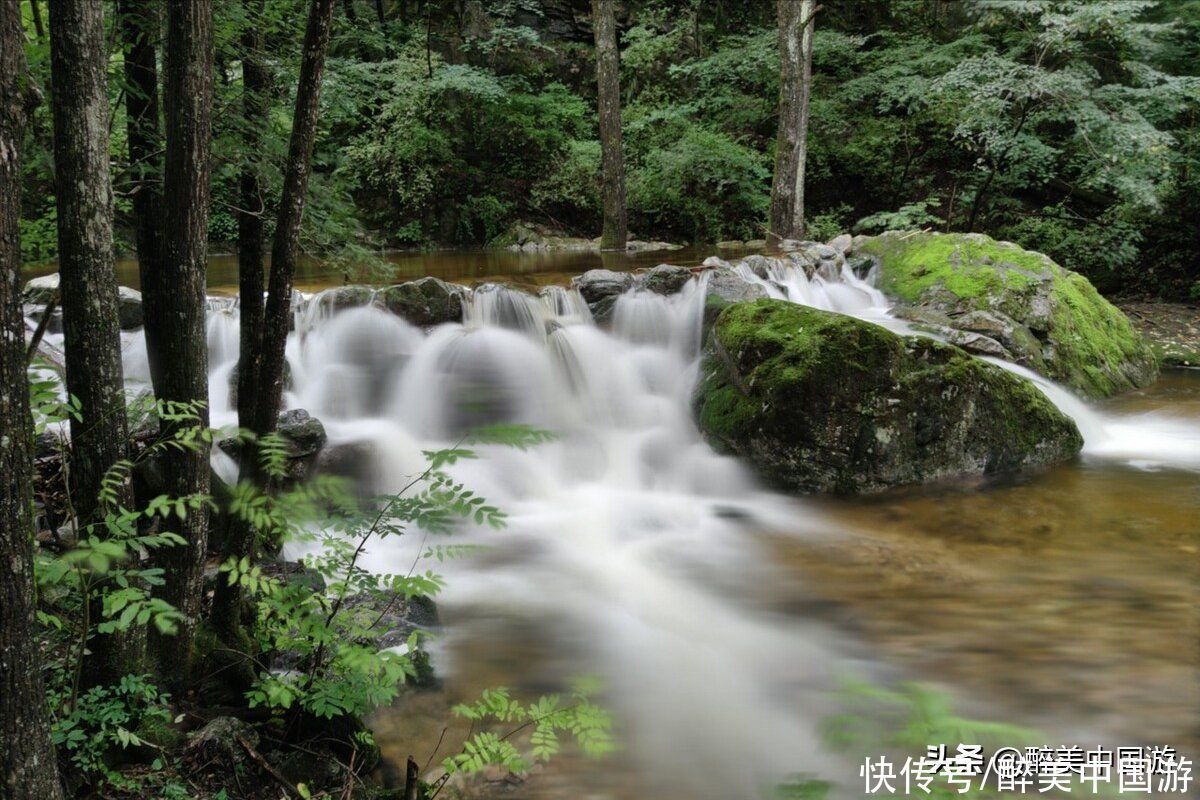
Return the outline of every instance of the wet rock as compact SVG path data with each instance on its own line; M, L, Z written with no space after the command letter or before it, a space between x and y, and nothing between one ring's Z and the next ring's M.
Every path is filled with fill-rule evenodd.
M946 341L976 355L990 356L1007 360L1013 360L1012 354L998 341L990 337L977 333L952 329L948 329L946 333Z
M828 242L828 246L844 256L850 255L853 250L853 237L847 233L835 237Z
M633 285L633 276L628 273L602 269L593 269L573 278L572 287L576 288L584 299L589 305L608 297L618 296L623 293Z
M1074 422L1062 414L1029 382L954 347L922 337L902 337L860 320L771 299L732 305L721 314L709 338L695 404L698 423L708 439L720 448L748 459L762 476L779 486L801 492L857 493L878 491L897 486L1040 467L1075 457L1083 443Z
M373 493L371 488L376 458L375 444L367 441L355 441L337 444L326 447L318 454L315 465L316 474L329 475L344 478L354 485L362 488L366 497Z
M1151 348L1120 311L1105 300L1083 276L1060 267L1047 256L978 234L890 233L855 243L855 252L874 257L878 264L878 286L883 292L905 304L935 310L951 317L953 327L997 340L1021 363L1088 396L1101 397L1150 383L1157 375L1157 365Z
M640 282L643 288L658 294L667 295L679 292L692 278L692 273L689 268L667 264L660 264L649 270L642 276Z
M43 306L47 304L57 295L59 287L59 274L55 272L44 276L33 278L26 282L21 296L24 303Z
M142 294L131 287L118 286L118 313L119 325L122 330L133 330L143 326ZM58 294L61 276L56 272L51 274L31 279L26 284L22 293L23 303L33 306L44 307ZM61 310L56 310L47 329L53 333L61 332L62 328ZM40 320L41 310L36 315Z
M748 282L731 269L717 269L712 272L708 281L705 301L704 324L706 332L716 320L720 313L731 304L764 298L768 297L766 290L760 285Z
M289 456L293 458L302 458L316 454L326 442L327 438L323 424L303 409L293 409L282 413L278 418L277 432L289 442Z
M744 246L749 249L761 249L766 247L767 243L765 239L754 239L752 240L748 240L744 242Z
M124 330L133 330L142 327L144 323L142 295L140 291L121 285L118 289L118 312L120 328Z
M462 322L467 291L464 287L449 283L435 277L428 277L389 287L380 291L376 300L385 308L416 326L425 327L454 322Z
M944 329L949 329L952 325L952 320L948 315L936 309L904 304L898 304L891 309L892 316L922 325Z
M723 240L725 241L720 241L715 244L716 248L724 250L731 249L739 249L745 247L745 243L739 240Z
M229 399L229 403L232 408L236 408L239 400L238 380L239 374L239 364L236 362L229 372L228 381ZM291 391L294 387L291 371L290 363L285 359L283 363L283 367L282 374L284 391Z
M312 301L332 313L368 305L372 302L375 292L372 287L360 285L348 285L324 290L313 297Z

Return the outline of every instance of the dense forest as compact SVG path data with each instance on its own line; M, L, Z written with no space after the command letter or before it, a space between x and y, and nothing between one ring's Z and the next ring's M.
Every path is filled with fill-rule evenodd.
M813 24L805 215L813 238L916 226L952 231L982 231L1041 251L1092 279L1101 289L1189 297L1200 250L1186 200L1196 192L1200 6L1192 2L834 2L823 2ZM348 0L335 5L313 164L313 200L304 218L303 249L361 268L378 249L503 242L519 222L591 237L601 232L600 146L591 15L587 2ZM780 81L775 4L638 0L615 4L620 40L619 86L630 227L641 238L702 242L766 239ZM278 195L297 76L305 3L280 1L264 6L223 1L214 5L213 203L208 237L218 251L235 248L243 166L256 163L270 211ZM22 258L31 262L56 256L50 108L43 103L30 118L23 175ZM120 67L119 39L108 30L108 91L119 251L135 248L133 209L138 165L130 162L124 97L134 91ZM49 45L25 3L29 69L37 85L49 86ZM239 110L246 81L262 82L262 104L250 119ZM243 66L246 28L252 24L260 57L249 76Z
M1200 0L762 0L0 0L0 539L0 800L145 797L222 799L499 797L548 761L618 755L630 705L652 709L674 726L652 744L743 712L719 746L746 734L720 779L813 800L829 792L823 747L865 736L849 716L806 728L749 690L794 685L756 662L786 655L793 673L833 673L837 647L821 637L801 645L727 600L789 609L822 605L798 594L763 600L703 558L744 567L723 538L804 514L765 495L850 495L1075 467L1086 456L1194 479L1196 426L1134 429L1087 404L1156 385L1162 364L1191 366L1198 350L1167 360L1105 296L1187 305L1200 299L1200 229L1192 205L1200 184ZM656 706L671 684L612 714L603 681L527 674L523 693L495 686L435 707L440 735L377 741L376 717L417 691L441 692L433 633L448 581L442 562L472 558L512 523L515 543L477 571L491 578L482 605L511 592L540 616L577 613L570 641L629 635L632 683L696 682L681 711ZM746 253L746 259L585 272L567 286L453 285L432 276L391 286L391 251L453 248L475 258L533 238L631 254L647 241ZM856 702L883 704L895 733L870 745L917 749L945 733L1025 738L1019 727L961 719L933 692L863 686ZM622 548L660 534L685 545L678 571ZM311 297L295 288L305 259L333 265L343 281ZM237 297L211 293L210 258L236 253ZM140 293L117 283L116 261L136 259ZM577 611L590 590L611 615ZM676 574L698 573L710 594L697 593ZM706 642L663 657L657 643ZM711 660L740 663L730 674L704 672ZM718 781L696 796L736 796ZM581 537L564 556L559 535Z

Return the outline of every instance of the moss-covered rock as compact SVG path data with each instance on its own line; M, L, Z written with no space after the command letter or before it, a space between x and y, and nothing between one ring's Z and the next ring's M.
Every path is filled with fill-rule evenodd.
M1122 312L1105 300L1083 276L1061 268L1047 256L978 234L902 234L894 232L856 242L855 253L873 256L878 264L878 286L884 293L908 305L949 315L952 327L997 339L1019 362L1090 397L1103 397L1152 382L1158 374L1153 352Z
M700 428L717 447L747 458L768 481L795 491L857 493L957 477L983 475L1047 465L1072 458L1082 448L1082 438L1073 421L1060 413L1033 384L950 345L921 337L902 337L865 321L775 300L733 304L721 313L710 336L694 405Z
M428 277L385 288L378 293L378 301L390 311L416 326L426 327L451 322L462 322L464 311L465 288L433 277Z

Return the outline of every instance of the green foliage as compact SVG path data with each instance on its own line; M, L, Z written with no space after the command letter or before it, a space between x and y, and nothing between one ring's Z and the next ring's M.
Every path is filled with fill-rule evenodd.
M123 750L133 747L156 747L136 733L141 729L169 725L172 719L168 704L169 696L158 689L148 675L126 675L114 686L95 687L79 695L73 703L65 694L52 695L52 707L62 710L53 721L52 738L61 755L65 755L80 772L114 789L137 789L140 783L110 766L113 750Z
M559 753L561 746L560 735L568 734L584 754L590 757L601 757L614 749L611 733L611 718L607 711L590 700L587 686L579 686L570 696L547 695L528 705L515 700L506 688L486 689L475 703L455 705L452 713L477 725L498 724L514 726L505 734L488 731L476 732L465 741L460 752L443 760L443 778L434 786L439 786L454 774L478 772L489 766L500 766L514 773L526 773L534 763L548 760ZM520 746L523 740L527 748Z

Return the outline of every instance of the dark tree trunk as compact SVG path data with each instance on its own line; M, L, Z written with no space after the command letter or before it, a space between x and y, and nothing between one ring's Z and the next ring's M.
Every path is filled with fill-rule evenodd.
M344 11L347 18L351 23L357 23L357 14L355 9L353 0L343 0Z
M61 800L63 793L59 783L55 753L50 737L48 710L42 680L41 655L35 620L33 575L32 456L29 448L32 430L25 362L20 273L20 148L26 112L24 41L19 0L1 0L0 5L0 474L0 565L0 708L0 767L3 771L0 795L8 800Z
M275 430L282 394L284 356L291 305L292 287L299 248L299 239L319 110L319 101L327 47L329 39L333 0L312 0L305 37L289 149L272 248L269 294L265 311L262 354L253 430L260 435Z
M45 30L39 4L39 0L30 0L30 9L36 37L40 41L45 38Z
M210 180L209 150L211 135L213 47L211 0L169 0L165 61L164 105L165 109L164 228L161 274L143 288L147 343L158 351L163 369L153 389L160 402L207 403L206 295L206 251ZM173 529L187 540L185 546L163 549L161 560L168 574L161 595L185 616L176 635L155 637L162 674L179 685L190 678L193 639L201 608L202 575L207 543L208 512L190 512L184 521L172 521ZM201 443L196 450L171 453L164 463L165 489L171 496L207 495L210 487L209 446ZM172 434L178 424L163 419L162 434ZM205 408L199 424L207 426L209 416Z
M378 21L381 26L385 24L385 15L384 0L374 0L374 4Z
M776 161L772 190L770 218L770 232L779 239L798 239L804 236L804 190L811 77L812 40L816 7L815 0L777 0L778 34L780 57L780 90Z
M124 70L127 86L125 91L128 147L140 282L143 288L151 286L162 274L162 139L159 126L158 76L155 43L159 28L157 4L148 0L120 0L118 8L119 21L124 47ZM147 349L153 385L161 385L162 358L148 340Z
M102 6L89 0L55 0L50 9L53 115L60 286L65 344L66 388L78 401L78 415L71 418L70 498L80 526L100 526L106 512L114 509L101 505L99 497L104 476L118 461L127 458L127 434L116 277L112 241L112 197L108 149L109 108L106 91L107 56ZM83 676L92 685L115 683L125 674L141 672L143 638L133 632L93 637ZM116 506L131 507L132 495L127 479L115 499ZM103 527L95 527L91 534L105 537Z
M238 249L240 324L239 357L237 376L237 409L239 426L252 430L255 423L254 411L258 400L264 309L264 215L262 165L257 157L262 148L262 132L267 126L269 74L263 62L261 27L254 23L263 10L263 0L244 0L250 21L241 38L243 83L243 140L246 160L239 178ZM241 605L241 588L219 581L215 593L213 616L215 625L229 643L238 640ZM228 551L221 556L252 555L255 531L247 522L235 517L229 520ZM241 468L240 480L258 480L256 460L248 449Z
M592 0L598 92L599 131L602 150L602 168L601 187L603 206L603 220L601 248L605 250L624 250L628 236L624 161L622 147L621 110L619 79L619 57L617 45L614 0Z

